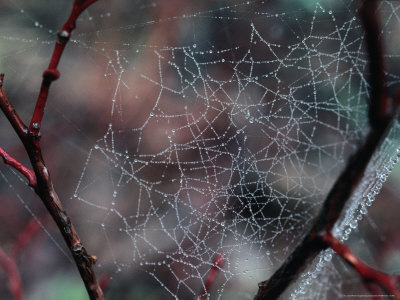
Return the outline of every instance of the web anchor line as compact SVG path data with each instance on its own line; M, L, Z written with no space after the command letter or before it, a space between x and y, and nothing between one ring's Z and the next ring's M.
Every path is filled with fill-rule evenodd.
M327 248L331 248L337 253L353 268L360 274L368 289L376 295L375 287L379 286L396 299L400 299L399 276L389 275L366 266L353 255L349 248L332 235L332 229L339 218L346 203L353 193L362 179L367 166L373 155L379 147L386 136L397 114L400 101L400 89L392 98L388 96L385 84L385 79L382 41L379 37L380 29L377 14L377 0L365 0L360 9L360 17L365 29L371 76L370 75L371 96L368 113L370 126L370 130L363 145L351 156L344 170L336 181L325 200L321 210L312 227L305 236L302 241L288 257L276 272L267 280L259 283L259 289L255 299L277 299L300 273L308 261Z
M98 0L74 0L73 7L68 19L61 29L48 67L43 74L43 78L39 94L29 127L26 126L19 116L9 100L3 87L4 74L0 74L0 107L4 114L7 118L23 144L32 166L32 170L22 164L0 147L0 155L3 159L5 163L11 166L27 178L30 186L34 189L35 193L39 196L56 223L72 255L80 273L90 298L98 300L104 299L103 293L96 278L93 268L97 258L88 254L78 236L76 231L59 198L54 189L50 175L42 156L40 141L41 137L40 130L45 107L47 101L51 83L59 78L59 72L57 68L63 52L71 34L76 26L76 20L87 7Z

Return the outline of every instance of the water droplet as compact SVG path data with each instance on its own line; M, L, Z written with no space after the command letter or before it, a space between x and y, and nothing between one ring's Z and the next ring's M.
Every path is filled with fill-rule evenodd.
M353 229L357 228L357 223L354 219L350 224L350 227Z
M368 211L367 210L365 206L362 206L360 210L360 213L364 215L367 214Z

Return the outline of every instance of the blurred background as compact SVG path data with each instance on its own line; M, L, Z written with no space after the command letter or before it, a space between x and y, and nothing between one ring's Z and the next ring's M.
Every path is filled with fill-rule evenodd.
M310 226L329 190L351 154L362 142L368 130L366 115L368 100L368 61L364 46L364 35L357 13L358 1L301 1L189 1L99 0L81 15L59 66L61 78L53 84L42 128L42 149L56 189L89 253L99 257L95 272L105 288L107 299L192 299L202 291L215 258L222 255L224 262L210 292L209 299L253 299L260 281L266 280L290 253ZM87 299L86 292L58 230L41 203L19 174L4 164L0 168L0 247L17 262L26 299ZM335 231L365 262L383 271L399 273L400 248L397 194L400 170L396 169L399 128L396 122L386 141L371 163L362 184L351 200ZM29 122L39 89L42 71L46 69L56 37L56 33L68 16L72 1L47 1L7 0L0 3L0 72L6 73L4 88L23 120ZM281 299L351 299L368 293L357 275L328 251L319 256ZM397 1L381 1L380 8L389 91L395 91L399 85L399 26ZM25 164L30 165L21 145L4 116L0 121L0 145ZM11 299L6 271L0 269L0 299Z

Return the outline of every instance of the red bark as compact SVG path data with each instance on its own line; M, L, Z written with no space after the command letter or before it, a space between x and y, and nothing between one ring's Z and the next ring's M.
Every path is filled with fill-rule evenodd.
M23 122L10 102L4 90L3 86L4 75L0 76L1 82L0 107L16 132L22 143L30 160L36 180L35 182L31 171L16 160L1 148L0 154L3 158L5 162L27 177L30 185L34 187L36 194L39 196L56 223L74 259L90 297L90 299L104 299L102 291L97 281L93 268L97 258L88 254L78 236L74 227L54 189L53 184L42 155L40 143L40 128L51 84L55 80L59 78L59 72L57 68L63 52L72 32L75 28L75 24L77 19L83 10L97 0L74 0L73 7L67 22L62 27L47 69L43 72L43 78L39 94L30 124L28 129Z
M8 276L9 284L10 291L14 299L15 300L24 300L25 298L23 292L22 284L21 281L18 269L14 260L9 257L0 246L0 266L6 271Z
M400 291L398 286L400 282L400 277L396 275L391 275L381 272L370 267L365 264L353 254L349 247L344 244L339 240L329 231L322 236L322 240L332 249L355 270L360 276L365 283L367 287L374 296L379 296L374 286L378 285L384 289L389 294L396 299L400 299Z

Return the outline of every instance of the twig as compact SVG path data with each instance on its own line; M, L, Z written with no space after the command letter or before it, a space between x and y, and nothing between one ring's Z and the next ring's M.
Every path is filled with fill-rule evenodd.
M73 4L73 8L67 21L63 26L60 32L48 67L44 73L40 91L30 125L28 130L12 106L5 93L3 87L1 87L0 102L0 107L10 122L23 144L29 157L37 182L35 191L39 196L56 223L67 245L71 252L85 285L91 299L104 299L102 291L97 281L93 268L97 258L89 255L83 246L71 222L54 189L51 178L47 169L41 152L40 139L40 131L41 123L51 83L59 77L59 72L57 68L59 62L62 54L72 32L75 27L75 23L81 12L97 0L75 0ZM18 162L14 161L14 165L18 166L19 171L23 169ZM1 85L3 85L4 74L1 77Z
M103 274L100 278L99 280L99 284L103 292L106 293L108 290L110 286L111 280L111 279L107 274Z
M15 241L12 249L10 250L8 256L0 246L0 266L6 271L8 275L10 291L13 296L14 300L24 300L23 286L20 277L18 269L16 264L18 256L20 252L29 242L38 231L40 226L37 220L32 218L28 223L22 230Z
M373 287L374 284L381 286L384 290L397 299L400 299L400 291L397 285L400 283L399 277L395 275L391 275L381 272L370 267L365 264L356 257L349 248L349 247L342 243L340 240L333 236L332 232L327 232L322 236L322 240L350 265L353 269L357 271L361 277L372 294L376 294L376 290Z
M219 272L220 272L225 260L223 254L218 254L213 260L213 264L205 280L204 279L204 284L202 289L198 296L195 297L194 300L202 300L207 299L208 296L210 292L211 288L215 281Z
M3 87L4 81L4 73L0 74L0 108L3 112L12 126L15 131L21 140L25 139L27 136L27 128L25 124L23 122L10 102L5 92Z
M378 38L379 36L379 23L375 14L376 5L376 1L372 0L366 0L360 11L367 35L367 46L370 60L371 78L371 102L369 108L369 119L371 128L365 142L350 158L344 170L338 178L325 200L321 211L317 217L312 227L301 242L289 256L282 265L272 276L269 280L260 283L256 299L276 299L298 275L307 262L321 251L329 246L321 240L322 233L331 231L334 225L340 216L344 206L352 194L362 178L365 170L372 156L378 148L385 136L396 114L396 108L387 94L385 86L385 80L383 68L383 54L381 42Z
M22 229L13 245L13 246L9 253L9 257L15 260L16 260L20 253L23 248L29 243L39 230L41 228L39 223L38 222L35 218L31 218L27 225Z
M4 251L0 246L0 266L7 272L9 281L9 285L10 291L13 296L14 300L23 300L24 298L23 290L21 281L18 269L14 260L11 259Z
M42 120L46 104L51 83L59 78L60 74L57 68L58 65L66 45L72 33L76 26L76 21L80 14L90 5L98 0L75 0L73 4L73 8L67 21L62 27L61 30L58 34L58 38L50 60L48 68L44 72L41 86L32 118L29 127L29 132L33 135L38 135L40 130Z
M35 173L30 169L25 166L24 165L9 154L1 147L0 148L0 155L3 159L4 163L9 165L18 171L28 179L29 185L30 186L34 188L37 186Z

